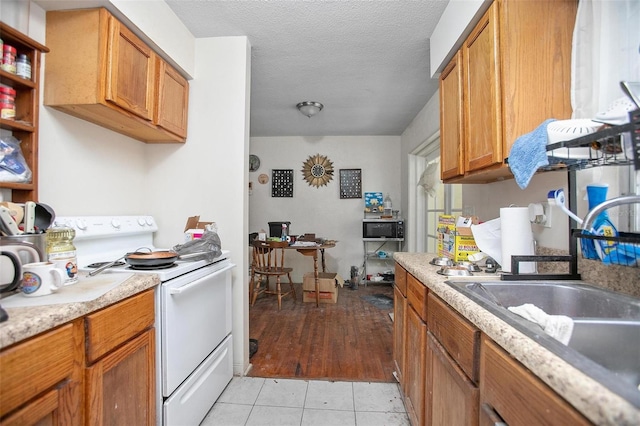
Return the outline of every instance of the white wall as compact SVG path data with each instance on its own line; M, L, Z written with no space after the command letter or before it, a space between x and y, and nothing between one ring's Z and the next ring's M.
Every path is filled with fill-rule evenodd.
M264 138L251 138L251 154L257 155L261 161L260 169L248 175L253 184L253 192L249 199L249 232L256 232L262 229L269 231L268 222L281 221L291 221L291 234L315 233L317 237L339 240L337 246L326 251L327 271L337 272L347 280L350 276L350 266L361 266L363 262L362 225L364 199L340 199L339 188L339 169L362 168L362 192L379 191L390 194L395 210L401 205L400 186L400 137L375 137L363 136L351 137L329 137L307 138L300 137ZM317 154L326 156L333 162L334 178L328 185L318 188L309 186L303 178L301 170L308 157ZM271 198L271 169L294 169L294 198ZM313 271L311 259L292 251L286 260L294 267L293 282L301 282L304 273ZM269 182L263 185L257 182L258 176L263 173L269 175Z
M434 30L430 39L430 61L431 77L438 76L444 67L450 60L454 53L461 46L462 42L473 29L472 23L477 21L491 4L493 0L456 0L448 2L444 12Z
M248 216L246 191L248 168L250 79L250 47L246 37L236 37L198 40L188 37L181 41L196 51L194 79L190 81L190 105L187 144L149 145L46 107L40 107L40 177L39 181L40 201L51 205L59 216L82 215L154 215L159 225L154 244L160 247L167 247L181 242L186 217L200 215L202 219L218 222L223 247L232 251L231 259L238 266L233 274L234 334L234 369L236 373L244 372L248 365L248 343L244 340L248 333L247 292L247 252L246 241ZM30 16L27 34L45 44L45 11L32 1L26 11ZM163 1L139 2L133 11L148 16L167 9L154 7ZM170 15L158 20L164 30ZM135 22L139 16L129 15L129 19Z

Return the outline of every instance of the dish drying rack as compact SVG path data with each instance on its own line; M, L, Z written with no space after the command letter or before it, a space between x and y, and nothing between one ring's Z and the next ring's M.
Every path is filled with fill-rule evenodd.
M577 204L576 193L576 171L588 168L615 165L633 165L636 171L640 170L640 109L629 112L630 122L625 124L614 126L574 139L547 145L547 152L551 152L549 159L549 165L539 169L543 171L551 171L568 170L568 208L574 212ZM577 222L570 217L570 240L568 256L512 256L512 274L503 275L502 279L513 280L527 280L550 279L581 280L578 271L578 242L582 239L606 241L612 248L625 243L626 252L637 252L640 248L640 234L634 233L620 232L617 237L604 236L591 234L577 227ZM566 274L543 275L539 274L519 274L519 263L527 261L552 262L569 262L570 272ZM607 264L639 268L640 262L630 256L617 256L618 251L610 251ZM588 158L570 158L572 149L588 148ZM561 158L553 157L553 151L566 148L567 158ZM628 134L631 149L625 149L624 134Z
M625 124L608 127L599 131L577 138L547 145L546 149L548 154L549 165L540 169L544 171L556 171L564 169L574 171L589 168L613 165L633 165L636 171L640 169L640 110L629 112L630 122ZM624 135L628 135L629 139L630 149L625 146ZM554 152L562 151L566 153L560 157L554 156Z

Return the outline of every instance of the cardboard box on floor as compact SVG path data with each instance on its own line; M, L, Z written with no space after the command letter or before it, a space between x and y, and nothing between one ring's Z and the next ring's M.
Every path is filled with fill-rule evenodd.
M439 215L437 230L438 240L438 256L450 258L455 261L467 261L469 255L480 251L477 246L470 227L466 227L456 226L457 218L451 215ZM474 224L478 223L477 218L473 217L470 222Z
M318 272L319 290L319 303L336 303L338 295L338 286L343 287L344 283L344 280L338 273ZM303 302L316 302L315 285L315 280L314 273L306 273L303 278Z

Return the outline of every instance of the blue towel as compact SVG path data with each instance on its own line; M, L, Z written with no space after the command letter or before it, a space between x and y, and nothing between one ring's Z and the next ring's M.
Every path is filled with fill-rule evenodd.
M549 123L555 121L555 119L547 119L532 132L521 136L517 138L513 145L509 154L508 163L518 185L522 189L527 187L532 177L539 168L549 164L547 156L546 147L548 139L547 134L547 127Z

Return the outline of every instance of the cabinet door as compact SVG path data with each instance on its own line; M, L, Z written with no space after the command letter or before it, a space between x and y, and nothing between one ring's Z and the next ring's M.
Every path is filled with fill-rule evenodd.
M158 74L158 83L157 94L158 98L156 112L155 121L157 125L183 138L186 138L187 130L187 121L189 86L187 80L178 73L175 69L159 58L157 62Z
M498 55L499 49L498 26L498 2L494 2L474 29L463 45L462 49L464 84L464 117L465 125L464 146L465 172L479 170L494 165L502 165L503 158L501 97L500 92L500 71Z
M441 177L443 181L464 175L463 140L464 131L463 126L463 91L462 54L459 50L442 73L440 79L440 115Z
M110 15L109 20L109 44L107 64L107 76L105 98L122 108L146 120L150 121L154 118L155 76L156 57L154 52L146 45L132 32Z
M435 426L473 426L478 424L478 389L429 331L428 336L428 354L427 358L430 362L428 367L426 411L428 416L427 424Z
M86 391L87 425L155 425L155 389L156 391L154 329L150 329L110 353L86 370Z
M491 340L483 336L481 352L480 375L480 403L483 407L481 423L486 425L491 417L500 418L510 426L527 425L586 425L591 423L545 384L533 375Z
M402 294L398 287L394 285L394 307L393 354L397 378L402 388L404 385L404 381L403 377L406 353L405 348L406 311L407 307L407 299Z
M413 426L421 426L425 424L425 389L426 373L425 369L426 365L426 343L427 327L418 314L411 306L408 306L407 311L406 349L405 370L405 396L408 414Z
M78 360L82 359L83 343L82 320L77 320L29 339L2 351L0 355L0 425L59 424L80 424L82 420L81 396L82 390L82 369Z

